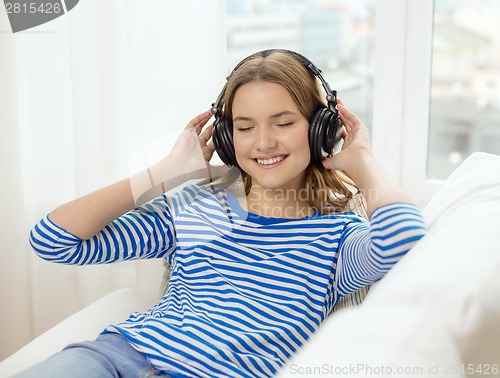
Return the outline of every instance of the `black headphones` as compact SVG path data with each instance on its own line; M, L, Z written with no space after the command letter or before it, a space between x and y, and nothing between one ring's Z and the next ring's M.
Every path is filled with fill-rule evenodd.
M323 158L328 155L333 153L336 149L341 138L342 130L342 124L336 106L337 96L337 92L331 89L321 74L322 71L302 55L289 50L277 49L270 49L255 53L242 60L232 71L226 80L226 84L219 95L217 99L212 105L211 110L215 118L212 139L216 150L219 156L224 163L231 166L238 166L235 154L233 142L233 129L232 120L228 119L224 117L220 103L226 88L227 83L235 71L245 62L256 57L266 57L275 52L282 52L290 55L294 57L313 73L313 75L319 79L326 93L326 98L328 106L317 109L310 122L309 135L309 141L311 153L311 159L315 164L320 165Z

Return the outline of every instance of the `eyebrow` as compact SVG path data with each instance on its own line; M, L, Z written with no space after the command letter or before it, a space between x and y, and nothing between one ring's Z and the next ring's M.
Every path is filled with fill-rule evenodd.
M278 118L285 115L294 115L298 113L296 113L291 111L285 110L271 115L269 118L275 119L273 118ZM254 119L250 117L240 116L238 116L233 119L233 122L240 121L251 121Z

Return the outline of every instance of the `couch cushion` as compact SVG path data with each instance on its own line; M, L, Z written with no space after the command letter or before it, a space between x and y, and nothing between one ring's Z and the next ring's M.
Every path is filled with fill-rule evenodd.
M376 376L435 377L500 376L500 156L475 152L452 173L425 208L423 213L430 231L385 277L372 287L364 302L359 307L341 310L330 317L304 348L282 371L280 377L326 375L339 374L344 377ZM397 368L407 369L398 375Z
M405 258L400 261L372 291L365 301L367 308L394 305L408 305L425 312L426 318L442 324L456 342L464 363L481 370L480 364L495 364L500 370L500 156L483 153L474 153L452 173L423 211L429 229L428 233Z
M137 291L127 288L118 290L107 295L64 320L32 341L21 349L0 363L0 377L9 377L53 355L69 344L75 342L95 339L99 333L103 331L106 326L125 320L134 311L145 311L153 305L157 299L156 295Z

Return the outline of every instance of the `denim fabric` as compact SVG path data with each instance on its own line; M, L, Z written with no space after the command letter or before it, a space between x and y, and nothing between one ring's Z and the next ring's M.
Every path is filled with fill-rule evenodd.
M111 377L136 378L159 377L171 377L163 374L153 367L149 361L140 353L133 349L121 335L114 333L101 334L95 341L87 341L71 344L51 357L15 376L17 378L65 378L69 377L76 378L103 378Z

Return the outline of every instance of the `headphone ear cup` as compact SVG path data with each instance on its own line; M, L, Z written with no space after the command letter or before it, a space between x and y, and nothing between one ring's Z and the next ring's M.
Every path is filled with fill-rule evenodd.
M340 140L340 133L338 133L341 127L341 121L337 113L328 108L320 108L315 113L310 124L309 135L309 140L311 152L311 157L314 163L320 164L324 157L333 153L338 141Z
M325 137L323 141L323 150L327 155L331 155L335 150L337 146L340 139L340 135L339 131L341 131L342 123L336 113L328 109L329 113L330 113L327 119L325 119L325 124L326 122L325 129L326 127Z
M309 143L310 147L311 159L314 163L318 162L321 157L321 147L317 144L318 139L317 135L318 131L319 118L322 117L322 113L321 109L316 111L311 120L309 128Z
M233 141L233 133L232 122L225 119L226 118L221 118L218 123L214 124L214 128L212 134L212 138L216 152L224 163L230 166L238 166L234 150Z
M328 140L329 140L329 144L328 148L331 152L331 153L340 151L342 136L343 127L342 122L340 118L337 113L331 120L332 124L331 129L331 135Z

